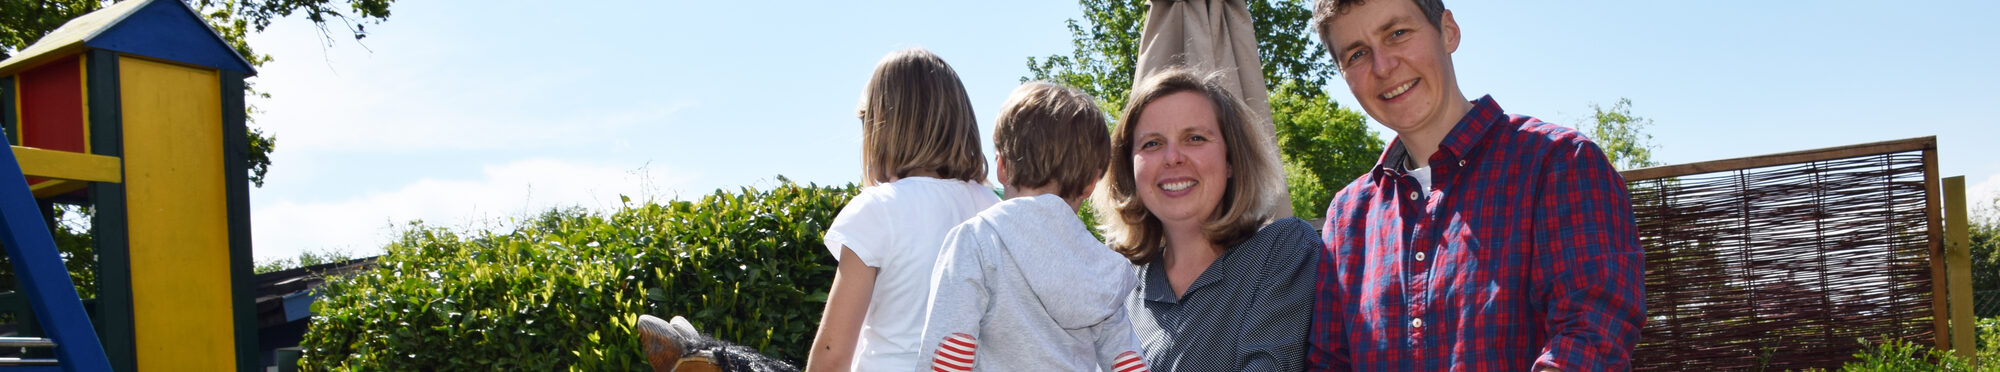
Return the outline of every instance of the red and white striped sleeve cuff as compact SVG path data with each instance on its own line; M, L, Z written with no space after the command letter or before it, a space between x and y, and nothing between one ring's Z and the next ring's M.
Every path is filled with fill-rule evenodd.
M1113 366L1114 372L1149 372L1149 369L1141 356L1137 353L1133 351L1127 351L1117 356L1114 360Z
M932 372L969 372L973 365L977 342L975 338L964 333L955 333L942 340L936 350L932 365Z

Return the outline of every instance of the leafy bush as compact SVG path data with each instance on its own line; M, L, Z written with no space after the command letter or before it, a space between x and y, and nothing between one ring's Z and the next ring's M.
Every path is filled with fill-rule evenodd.
M1940 350L1912 342L1895 339L1889 339L1884 342L1875 344L1854 356L1860 360L1845 364L1841 371L1972 371L1971 367L1965 360L1958 357L1949 350ZM1870 344L1868 340L1860 340L1864 344Z
M1951 351L1935 349L1928 346L1902 340L1890 339L1880 343L1872 343L1864 339L1860 341L1863 345L1873 345L1854 355L1859 360L1845 364L1840 371L1855 372L1946 371L2000 372L2000 317L1980 319L1976 328L1979 340L1975 356L1978 363L1964 359Z
M634 326L640 313L686 316L704 333L755 348L796 363L808 352L836 265L820 239L827 225L858 188L799 185L779 176L780 185L768 192L746 187L738 193L717 192L696 201L626 203L608 216L576 208L551 210L506 232L460 232L413 222L368 271L329 281L314 309L316 314L303 342L303 370L642 370L646 367Z

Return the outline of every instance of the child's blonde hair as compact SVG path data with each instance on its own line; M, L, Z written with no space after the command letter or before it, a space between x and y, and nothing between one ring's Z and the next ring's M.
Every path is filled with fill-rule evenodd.
M906 177L916 171L932 171L940 178L983 183L987 176L986 163L979 144L976 120L965 89L955 71L939 57L922 48L910 48L890 53L879 62L863 94L857 114L863 124L863 185L875 185Z
M1015 90L1003 106L996 121L993 137L996 153L1006 161L1003 172L1009 179L1001 181L1008 187L1040 187L1053 184L1062 199L1075 199L1088 196L1085 190L1098 181L1112 158L1108 119L1090 96L1076 89L1040 81L1026 83Z

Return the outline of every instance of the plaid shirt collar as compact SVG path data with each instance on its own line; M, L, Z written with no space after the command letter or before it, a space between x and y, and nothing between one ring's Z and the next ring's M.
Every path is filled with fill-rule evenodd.
M1502 109L1489 94L1471 102L1473 107L1453 128L1441 142L1432 160L1449 162L1463 157L1484 141L1496 124L1508 120ZM1379 177L1393 177L1403 173L1403 167L1409 155L1399 136L1391 141L1390 147L1383 152L1372 172ZM1419 162L1420 166L1427 165L1426 162Z

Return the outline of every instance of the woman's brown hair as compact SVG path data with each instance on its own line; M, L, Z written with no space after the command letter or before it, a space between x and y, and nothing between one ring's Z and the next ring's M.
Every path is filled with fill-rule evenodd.
M1232 173L1219 204L1201 228L1204 236L1213 244L1229 249L1249 239L1257 230L1271 219L1270 204L1275 202L1274 195L1281 195L1278 167L1263 155L1274 148L1272 139L1260 137L1250 126L1256 124L1244 103L1222 86L1221 75L1212 72L1199 74L1181 67L1154 72L1135 88L1112 134L1113 158L1098 189L1094 204L1106 213L1098 214L1099 223L1110 247L1137 265L1147 264L1159 254L1166 244L1164 226L1144 205L1137 194L1133 156L1133 134L1144 110L1150 103L1163 97L1184 92L1203 95L1212 105L1227 153L1226 158Z

